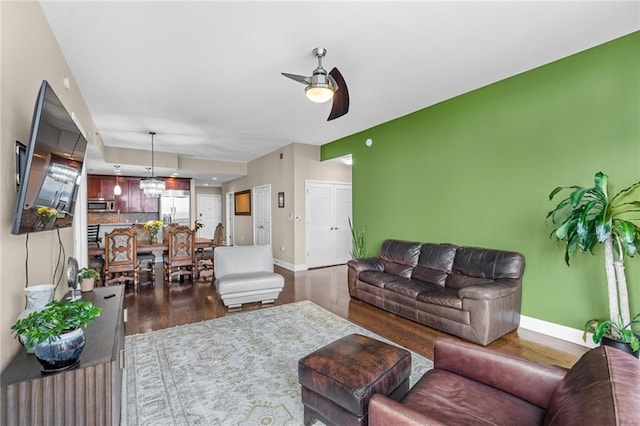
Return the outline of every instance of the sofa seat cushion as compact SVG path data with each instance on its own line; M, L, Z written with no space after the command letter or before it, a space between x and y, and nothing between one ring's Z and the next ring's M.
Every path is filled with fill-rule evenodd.
M576 364L572 367L553 393L548 408L544 425L588 424L599 425L625 425L638 424L640 401L640 363L638 359L617 349L605 345L591 350L581 357Z
M222 296L231 293L239 293L259 290L278 289L282 289L284 285L284 278L278 273L266 272L252 272L227 275L215 282L218 293Z
M388 283L393 281L398 282L408 282L411 280L408 278L403 278L399 276L386 272L372 271L366 271L360 273L358 277L359 280L368 284L381 288L385 288Z
M440 286L416 280L393 280L385 284L384 288L391 291L410 297L415 298L422 293L426 294L440 290L442 290Z
M401 401L402 404L419 412L436 413L440 424L463 425L539 425L543 422L545 412L542 408L495 388L445 370L436 369L427 372Z
M423 302L446 307L458 309L462 309L462 300L459 296L457 290L449 288L441 288L436 291L429 291L420 293L417 297L418 300Z

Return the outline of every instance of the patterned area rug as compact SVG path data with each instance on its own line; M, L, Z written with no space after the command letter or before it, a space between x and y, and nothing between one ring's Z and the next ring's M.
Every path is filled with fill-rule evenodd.
M357 333L388 341L308 301L304 301L245 313L239 313L220 318L168 329L126 337L127 368L126 373L127 389L124 396L126 403L126 425L303 425L303 408L300 398L300 387L297 377L297 362L303 356L345 335ZM412 352L412 365L411 386L432 366L432 362Z

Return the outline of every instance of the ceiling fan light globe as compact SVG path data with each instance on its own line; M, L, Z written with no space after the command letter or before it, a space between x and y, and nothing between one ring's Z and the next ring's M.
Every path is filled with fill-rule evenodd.
M307 97L312 101L317 103L321 103L329 101L334 96L334 92L331 88L327 87L318 87L308 86L305 90Z

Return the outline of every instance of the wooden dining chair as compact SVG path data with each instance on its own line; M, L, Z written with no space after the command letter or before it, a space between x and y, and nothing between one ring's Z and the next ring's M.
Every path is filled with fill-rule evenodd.
M169 231L168 238L168 252L163 255L165 281L171 287L174 276L178 276L180 279L187 274L192 280L197 276L197 271L195 263L195 235L193 230L186 226L178 226Z
M137 243L136 234L129 229L123 228L118 228L109 233L105 234L105 275L104 284L107 286L112 283L125 283L132 280L136 292L138 288L138 275L139 273L137 261Z
M201 278L205 275L201 274L206 271L212 271L211 276L213 280L214 276L214 257L215 247L223 245L223 234L224 228L221 222L216 227L214 233L212 241L213 245L211 249L201 249L196 252L196 261L198 272L198 274Z
M155 284L155 255L152 253L137 253L137 261L139 272L139 276L144 273L148 278L148 280L144 282L140 281L140 284ZM143 245L151 245L151 234L149 230L145 228L143 224L135 224L130 228L136 235L138 246Z

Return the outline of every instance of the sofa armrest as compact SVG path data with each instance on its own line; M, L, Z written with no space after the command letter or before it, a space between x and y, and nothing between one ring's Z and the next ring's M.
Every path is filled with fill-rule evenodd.
M441 339L436 339L434 346L434 368L443 369L474 380L516 396L540 407L546 409L553 393L558 385L562 380L568 370L557 366L542 364L519 357L499 352L470 343Z
M347 263L348 267L356 271L357 275L358 274L365 271L384 271L384 266L377 257L373 257L369 258L350 259Z
M520 280L514 280L505 279L501 280L498 280L488 283L477 284L462 288L458 290L458 296L461 298L468 298L480 300L491 300L506 296L515 292L521 285Z
M374 394L369 402L368 417L369 415L369 426L390 426L388 425L401 426L430 425L443 425L443 423L436 418L429 416L429 413L418 412L382 394Z

